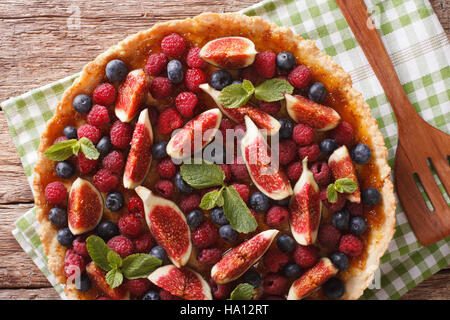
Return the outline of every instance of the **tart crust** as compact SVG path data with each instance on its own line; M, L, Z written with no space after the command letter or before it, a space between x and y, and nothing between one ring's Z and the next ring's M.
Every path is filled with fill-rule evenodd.
M85 66L80 76L65 92L62 99L58 104L55 115L48 121L46 129L41 137L39 149L39 156L34 173L35 202L38 208L37 217L40 224L39 234L44 247L44 251L48 258L48 265L59 283L65 284L67 280L64 273L64 258L66 249L59 244L56 238L57 230L50 222L48 218L49 205L46 200L44 191L47 183L59 178L55 175L54 164L44 156L44 152L60 134L65 126L72 125L76 127L84 123L83 118L74 111L71 100L80 93L91 94L95 88L105 77L104 69L108 61L115 59L122 59L133 68L142 68L154 42L159 44L164 35L174 32L179 33L192 43L199 46L214 38L231 35L248 37L255 42L258 50L291 51L299 62L310 67L314 76L324 83L327 88L339 92L345 105L339 112L344 115L348 112L358 125L354 130L372 148L373 158L371 169L371 180L375 180L383 200L377 207L377 224L369 224L362 261L352 263L349 269L340 276L346 286L346 292L343 299L358 299L371 282L378 267L380 259L388 247L395 231L395 200L392 183L390 179L390 168L387 163L387 150L382 136L368 106L360 93L353 88L350 76L327 55L319 50L312 41L303 39L287 27L279 27L258 17L250 17L235 13L204 13L195 17L182 20L175 20L156 24L151 28L128 37L116 45L111 47ZM65 285L65 294L70 299L86 299L93 298L92 293L83 293L75 289L73 285ZM110 219L117 220L119 217L109 216ZM72 181L64 181L69 187Z

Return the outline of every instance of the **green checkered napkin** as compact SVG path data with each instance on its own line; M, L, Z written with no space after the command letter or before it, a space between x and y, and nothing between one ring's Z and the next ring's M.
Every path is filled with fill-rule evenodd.
M436 127L448 133L450 128L450 47L447 37L427 0L394 0L388 1L366 0L366 4L373 17L409 98L413 105L423 118ZM378 81L334 0L276 0L262 2L242 11L249 16L258 15L279 25L288 26L305 38L315 40L318 47L334 58L336 62L351 74L355 88L362 92L369 105L383 135L389 151L389 162L392 166L397 144L397 127L393 113ZM400 206L397 208L397 232L387 251L377 272L373 283L365 292L362 299L396 299L425 279L450 264L450 239L448 238L428 247L421 246L415 237ZM77 74L7 101L2 104L14 142L17 148L30 184L32 180L32 171L37 158L36 150L39 144L39 138L45 127L45 123L52 115L57 103L65 89L69 87ZM16 222L16 229L12 232L20 244L46 276L58 292L64 298L62 287L56 284L53 275L49 272L37 232L38 226L34 209L29 211Z

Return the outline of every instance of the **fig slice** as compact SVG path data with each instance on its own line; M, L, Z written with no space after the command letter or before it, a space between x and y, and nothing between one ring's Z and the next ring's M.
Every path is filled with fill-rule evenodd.
M299 300L304 298L324 284L325 282L338 273L338 269L334 266L330 259L323 257L319 261L316 265L302 274L292 285L289 291L287 299L290 300Z
M73 183L69 191L68 204L68 226L73 235L79 235L92 230L97 226L103 216L104 206L102 195L92 183L79 177Z
M356 173L355 168L352 161L348 151L347 147L344 145L335 150L331 155L328 160L328 164L332 172L334 179L337 180L343 178L348 178L354 181L357 185L357 189L353 193L349 194L345 194L346 198L351 202L356 203L361 203L361 197L360 190Z
M217 108L216 108L205 111L184 125L185 126L174 134L167 145L166 150L168 155L175 159L183 159L204 148L207 144L211 142L215 135L220 125L222 118L222 112Z
M261 232L250 239L233 248L224 254L220 261L213 266L211 270L211 276L216 283L223 284L230 282L238 278L260 259L268 249L279 231L275 229L272 229Z
M233 36L234 37L226 37L214 39L203 46L199 53L200 58L211 64L220 68L229 69L245 68L253 63L257 52L254 44L249 38Z
M241 153L243 156L247 169L252 180L259 190L273 200L279 200L284 199L293 193L290 183L286 175L283 171L280 165L276 166L274 164L270 165L271 157L271 150L267 144L267 142L251 119L247 115L245 119L246 127L246 132L241 141Z
M340 120L339 114L332 108L319 104L299 95L295 95L285 94L286 108L289 115L294 121L308 125L318 131L327 131L336 127Z
M212 300L211 290L209 285L199 273L187 267L178 268L173 265L166 265L161 267L160 267L154 271L149 275L148 279L157 286L169 292L173 295L183 298L185 300Z
M169 200L156 196L147 188L140 186L135 189L137 193L143 201L144 205L146 221L153 236L160 246L164 248L169 258L175 266L180 267L185 265L188 261L192 251L191 234L184 215L175 203Z
M115 288L111 288L106 281L106 272L96 265L95 262L91 262L86 266L86 271L90 279L101 292L110 298L114 300L126 300L130 299L130 294L123 284Z
M126 189L134 189L142 183L146 177L150 169L152 157L151 150L153 139L152 127L149 118L148 109L144 109L140 114L134 130L131 142L131 148L127 158L123 178L123 184Z
M308 168L308 158L306 157L302 160L303 170L301 175L294 188L294 194L290 202L290 212L289 221L292 234L297 242L302 245L309 245L314 243L317 237L318 230L321 217L322 205L319 194L319 188L313 176L313 174Z
M117 100L115 106L115 115L123 122L130 122L135 116L141 104L144 102L147 95L150 84L150 76L142 69L137 69L129 72L123 83L119 86Z
M238 108L225 108L220 102L218 98L220 93L220 91L213 89L207 82L198 86L206 93L211 96L211 97L220 109L226 116L232 120L237 123L244 124L245 120L245 116L250 117L256 124L260 129L264 129L267 131L267 135L271 136L277 134L281 126L278 120L256 107L249 104L244 105Z

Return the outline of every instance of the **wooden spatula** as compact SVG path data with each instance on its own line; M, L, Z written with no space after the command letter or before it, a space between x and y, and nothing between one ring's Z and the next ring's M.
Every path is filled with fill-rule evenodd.
M363 0L336 0L342 12L366 56L386 94L397 118L399 140L396 154L394 175L397 194L415 234L422 245L429 245L450 235L450 208L440 191L431 171L429 163L433 165L448 195L450 191L450 168L449 164L450 146L450 136L425 122L414 109L402 87L395 70L378 33L373 24ZM419 179L434 209L429 210L416 184L415 177Z

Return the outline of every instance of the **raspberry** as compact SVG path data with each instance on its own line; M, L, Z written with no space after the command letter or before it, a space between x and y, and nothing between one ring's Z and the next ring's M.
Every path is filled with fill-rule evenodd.
M187 88L191 91L196 93L201 91L200 90L199 85L208 82L208 80L206 75L201 69L196 68L192 69L188 69L186 72L185 77L185 84Z
M124 258L129 255L133 254L134 250L133 244L131 240L121 234L110 239L107 243L108 247L112 250L117 253L123 258Z
M162 134L169 134L174 130L181 127L183 123L181 117L175 108L171 107L164 110L160 115L158 119L158 131Z
M348 122L342 121L341 121L336 128L334 128L331 132L331 137L340 145L350 145L353 140L353 131L352 127Z
M99 127L100 127L109 123L110 121L108 110L106 107L99 105L94 105L90 111L89 112L87 116L88 123L94 126Z
M318 235L318 239L321 245L333 250L337 249L341 235L339 231L333 225L329 224L325 225L322 225L319 230Z
M181 298L171 294L171 293L163 289L162 288L159 292L160 299L163 300L181 300Z
M135 215L139 218L143 218L145 216L144 205L142 199L136 194L134 194L129 198L127 208L128 208L128 212Z
M331 204L328 200L327 195L327 189L325 188L320 191L320 200L321 198L323 204L327 209L330 213L332 213L341 210L345 205L345 201L346 203L345 197L342 193L338 193L338 198L336 202Z
M289 213L287 209L281 206L272 206L268 211L265 217L265 221L268 226L272 227L276 227L288 221L289 215Z
M288 286L288 279L278 274L275 274L271 273L273 274L268 274L264 279L263 283L263 287L264 293L272 295L280 295L284 294L287 290Z
M233 164L230 164L231 171L234 178L239 181L246 180L249 176L245 163L243 163L242 159L239 160L236 158Z
M249 209L251 213L254 217L257 222L258 222L258 215L256 211L250 208Z
M186 195L182 195L179 201L179 208L186 214L199 207L201 200L200 195L195 193L194 194Z
M84 270L86 265L85 261L82 256L78 254L73 250L67 250L66 253L64 261L64 270L66 277L70 277L76 273L82 274Z
M161 48L164 54L165 54L170 57L175 58L181 58L184 53L186 49L187 44L183 37L176 33L173 33L169 35L164 37L161 42Z
M157 166L157 171L161 178L169 179L173 177L174 177L176 169L175 165L174 164L170 158L167 158L160 160Z
M242 199L244 202L248 202L249 198L250 191L249 190L248 186L244 184L233 184L230 186L234 186Z
M186 57L186 61L187 65L191 68L203 68L207 65L205 61L201 59L199 55L200 49L199 47L192 47L188 52Z
M231 283L222 284L218 284L214 282L212 278L211 277L209 282L212 294L215 299L219 299L222 300L228 298L229 295L232 289L232 287Z
M213 245L216 241L218 238L218 232L214 225L211 221L204 221L201 225L197 227L195 231L192 234L192 241L193 245L200 249L209 247Z
M276 54L272 52L268 51L264 52L262 52L257 54L254 61L253 66L257 73L262 77L268 79L273 78L275 74L276 64Z
M80 236L76 237L72 244L73 245L73 249L75 252L76 253L84 257L88 258L89 256L89 254L87 250L86 241L85 242L86 238L85 236Z
M224 181L227 182L229 182L231 180L232 174L230 166L226 164L219 164L219 165L224 172L225 173L225 177Z
M351 234L347 234L343 236L342 237L339 244L339 251L340 251L348 255L348 256L355 257L359 256L362 252L363 248L363 244L359 238Z
M306 157L308 157L308 163L311 163L317 160L320 155L320 151L319 146L315 143L307 146L303 146L298 148L298 153L300 157L301 161L302 160Z
M178 112L185 118L192 118L194 114L194 110L196 106L198 103L198 99L196 95L192 92L186 91L179 94L178 94L175 100L175 105Z
M144 68L145 71L150 75L155 77L161 74L165 69L167 65L168 61L168 59L166 55L162 53L156 53L151 55L150 55Z
M301 65L299 66L298 66L289 73L288 77L288 81L296 88L302 88L308 85L311 80L312 76L312 74L310 70L307 66Z
M137 253L148 253L150 250L154 245L154 240L151 234L149 233L143 233L135 239L133 241L134 246Z
M258 79L258 75L253 67L249 67L242 70L241 75L242 80L247 80L253 83L254 84L256 83Z
M118 222L118 226L121 233L122 234L129 237L134 238L140 235L142 225L140 219L135 216L136 215L130 214L126 214L121 217Z
M237 135L238 135L242 138L246 132L246 126L242 124L238 124L234 126L234 130L236 134Z
M166 98L171 95L173 88L173 86L169 79L165 77L157 77L155 78L154 78L150 86L150 92L152 96L156 99L162 99Z
M83 152L80 151L78 154L77 161L77 167L80 172L80 173L85 174L92 172L96 167L98 161L96 160L98 159L87 159Z
M140 297L143 295L150 289L151 283L147 278L140 278L136 279L128 280L125 283L125 287L133 296Z
M352 216L363 216L363 208L362 203L356 203L348 202L346 206Z
M297 147L294 141L290 140L284 140L279 143L279 163L282 165L286 165L293 161L295 159L296 155L296 149Z
M155 190L158 194L167 199L168 199L172 198L174 190L174 186L171 180L161 180L157 182L155 186Z
M104 106L111 106L115 102L117 93L115 88L112 84L108 83L104 83L99 85L94 89L93 96L93 102L96 104Z
M86 124L82 126L77 130L78 139L82 139L80 138L85 137L90 140L94 144L95 144L100 140L101 136L101 132L98 128L94 126L89 124Z
M58 143L58 142L70 140L65 136L61 136L57 138L56 138L53 143L54 144Z
M295 263L299 265L302 268L309 268L315 265L317 261L318 257L317 249L313 246L312 245L308 246L297 245L296 249L294 251L293 256Z
M125 165L124 158L122 153L116 150L114 150L107 155L103 158L102 163L103 168L107 169L114 173L120 173Z
M281 107L280 103L278 102L268 102L260 101L259 104L260 109L270 115L275 115L280 111Z
M227 130L229 130L233 129L234 125L232 121L231 120L227 118L223 118L219 127L219 129L222 134L222 136L224 144L226 143L226 138Z
M301 162L292 162L287 168L287 173L288 177L291 181L296 182L300 177L302 173L303 168Z
M304 146L312 144L314 141L315 134L312 128L306 125L302 124L298 124L294 127L292 137L295 142L296 143L300 146Z
M329 186L327 185L331 183L331 172L326 162L322 161L321 162L317 162L315 163L311 166L311 170L313 174L315 180L320 187L324 187Z
M198 253L197 258L198 261L203 264L209 265L213 265L218 262L221 258L222 254L221 250L217 248L209 248L207 249L203 249Z
M118 176L107 169L101 169L94 175L93 180L94 184L100 192L109 192L113 190L118 185L119 181L119 180Z
M120 149L122 149L127 148L130 144L132 137L133 129L129 123L125 123L120 121L121 120L116 120L113 124L110 131L110 135L111 143L116 147Z
M101 296L95 299L96 300L113 300L110 298L105 296Z
M274 273L279 271L287 264L289 260L289 256L285 253L276 248L275 248L268 250L268 251L264 256L264 264L268 271Z
M55 182L48 183L45 189L45 196L48 201L54 204L60 204L64 202L67 198L68 194L67 190L63 183L57 181Z

